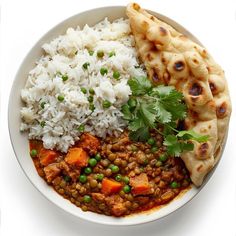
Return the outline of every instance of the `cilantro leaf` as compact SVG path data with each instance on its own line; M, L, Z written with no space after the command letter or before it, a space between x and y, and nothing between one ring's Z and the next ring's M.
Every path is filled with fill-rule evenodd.
M163 96L160 100L160 103L164 106L166 110L170 112L172 116L172 120L184 119L186 116L186 112L187 108L185 104L182 103L183 95L179 92L175 90L171 90L169 94L164 97Z
M157 106L156 107L156 108L158 119L158 121L161 123L167 123L171 122L171 120L172 116L170 112L166 110L164 106L160 103L159 102Z
M152 93L152 94L159 93L157 94L161 97L164 97L170 94L172 90L173 92L174 88L173 86L168 86L160 85L160 86L153 88Z
M133 78L129 80L128 81L128 85L130 86L132 93L132 95L136 96L140 95L144 95L144 94L148 93L152 86L150 81L145 77L137 77Z
M182 149L181 150L181 145L178 141L177 137L174 135L167 135L164 140L163 144L167 147L167 153L173 156L180 156Z
M185 140L194 140L198 142L204 142L208 141L209 137L210 136L205 135L201 135L197 133L193 130L183 130L185 131L180 131L177 135L177 137L179 137Z
M134 141L140 141L142 142L147 140L150 136L148 127L143 127L139 129L135 132L131 131L129 135L130 139Z
M130 110L128 105L126 104L121 107L121 111L123 114L123 119L128 120L132 120L133 116Z
M194 144L190 142L181 142L180 145L181 143L181 147L182 151L192 151L194 148Z
M182 102L184 97L183 98L183 94L179 92L172 86L165 86L161 85L152 89L152 90L149 94L154 97L159 97L158 104L158 106L163 106L161 107L171 115L171 119L174 120L180 119L184 119L186 115L186 109L187 109L186 105ZM163 122L165 123L169 122L167 121L168 122ZM163 116L165 116L164 113Z
M154 128L155 125L154 124L156 120L156 114L155 105L153 104L141 103L140 106L140 115L142 118L145 124L149 126L150 127Z
M167 148L167 153L170 155L179 157L178 156L184 151L192 151L194 148L194 144L190 142L184 142L183 140L179 140L175 135L167 135L163 143Z
M164 138L166 139L164 140L163 144L167 146L170 146L174 144L178 141L177 137L174 135L168 135Z
M179 101L179 102L183 100L184 98L183 94L182 93L177 91L177 90L172 87L171 87L172 89L169 94L165 94L167 95L162 99L173 101Z
M131 122L130 122L128 126L129 130L134 131L136 131L141 128L145 126L144 121L139 117L134 118Z

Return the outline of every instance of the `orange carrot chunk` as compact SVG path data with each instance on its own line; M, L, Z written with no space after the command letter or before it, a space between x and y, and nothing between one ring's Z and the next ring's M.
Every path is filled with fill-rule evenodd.
M94 136L88 133L84 133L81 137L80 142L79 140L78 146L82 148L87 151L91 151L95 153L96 153L100 144L99 139Z
M39 156L40 162L43 166L47 166L52 163L55 162L55 161L58 156L57 152L55 152L55 151L42 148L40 151Z
M105 178L102 181L102 185L101 192L106 195L109 195L114 194L120 191L122 187L122 184L116 181Z
M69 164L71 165L75 165L77 167L84 167L88 165L89 156L88 156L87 152L86 152L81 148L70 148L65 158L65 161Z
M144 173L141 174L130 179L130 185L132 186L132 190L131 190L133 194L138 195L143 195L150 194L151 187L150 186L147 175Z

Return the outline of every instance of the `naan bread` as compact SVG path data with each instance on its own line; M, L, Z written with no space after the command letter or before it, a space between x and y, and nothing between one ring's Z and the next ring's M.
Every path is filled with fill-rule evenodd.
M153 83L157 84L173 85L175 88L183 93L188 109L188 116L183 125L185 129L192 129L198 133L204 135L209 135L210 139L205 143L194 142L194 150L190 152L186 152L182 153L181 157L189 171L192 182L197 186L201 185L206 174L212 169L219 159L225 135L227 131L231 109L229 94L223 70L215 63L213 59L206 50L186 37L164 22L151 15L144 10L136 3L132 3L127 6L127 14L130 20L131 29L134 36L138 53L147 70L149 78Z

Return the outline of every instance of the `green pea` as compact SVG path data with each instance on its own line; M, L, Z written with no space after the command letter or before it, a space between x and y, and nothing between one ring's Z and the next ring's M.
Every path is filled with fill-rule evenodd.
M41 121L40 123L41 127L43 127L47 124L46 123L45 121Z
M131 187L129 185L125 185L123 188L123 190L125 193L129 193L131 191Z
M103 101L103 105L102 103L103 107L104 108L109 108L111 106L111 102L107 100Z
M128 104L130 108L132 108L136 107L137 103L136 99L132 98L131 97L128 101Z
M63 81L67 81L68 80L68 76L66 75L62 75L62 79Z
M93 95L95 94L95 92L93 88L90 88L89 91L90 94Z
M91 57L94 53L94 51L93 50L89 50L88 52Z
M80 88L82 93L86 94L87 92L86 88L82 87Z
M82 67L86 70L87 70L90 64L91 63L87 62L83 64Z
M43 110L45 107L46 102L42 102L40 105Z
M152 147L151 150L152 153L154 153L159 149L156 147Z
M100 69L101 76L102 74L103 76L108 73L108 69L103 67Z
M98 161L102 160L101 159L101 157L100 153L98 153L95 155L95 159Z
M62 178L66 181L64 182L70 182L71 181L71 177L67 175L66 175Z
M87 182L87 176L85 175L80 175L78 179L80 181L78 182L85 183Z
M62 95L58 95L57 100L58 98L58 101L62 102L64 100L64 96Z
M84 195L83 200L85 203L90 203L92 200L91 196L87 195Z
M30 152L31 157L36 157L37 155L37 150L36 149L32 149Z
M111 168L112 173L116 173L119 172L119 167L115 165L114 164Z
M89 96L88 99L88 100L90 103L93 102L93 96Z
M113 74L113 78L115 79L119 79L120 75L121 74L117 71L114 71Z
M92 169L89 167L87 167L84 169L84 173L87 174L91 174L92 173Z
M95 108L94 104L90 104L89 107L90 110L93 111L95 110Z
M163 154L161 155L160 155L159 159L161 162L165 162L168 158L167 155Z
M102 58L103 58L104 54L104 52L100 50L98 51L97 52L97 57Z
M97 174L97 180L102 181L104 177L104 174L100 173L101 174Z
M128 184L129 182L129 177L128 176L124 176L122 179L125 184Z
M85 128L85 125L81 124L78 128L78 131L83 132L84 132Z
M180 187L180 184L175 181L173 181L170 185L171 188L176 188Z
M119 182L122 180L122 177L119 173L117 176L116 174L115 180Z
M109 54L109 57L115 56L117 54L113 51L112 50Z
M88 159L90 160L88 161L90 166L92 167L96 166L97 162L98 161L94 158L90 158L92 159Z
M151 138L149 138L147 142L149 145L153 146L155 143L155 139Z

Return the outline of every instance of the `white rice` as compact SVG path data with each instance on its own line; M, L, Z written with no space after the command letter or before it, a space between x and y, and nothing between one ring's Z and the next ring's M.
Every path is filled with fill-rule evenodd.
M136 68L139 64L136 51L134 47L134 40L131 34L128 20L119 19L111 23L106 19L93 27L86 26L82 29L79 28L75 29L69 28L65 35L60 36L49 43L42 45L45 53L37 63L36 67L29 72L28 78L25 87L21 92L21 97L25 104L21 111L22 122L21 127L21 131L29 131L29 139L38 139L43 141L45 148L51 149L55 148L64 152L79 139L80 133L77 128L82 124L85 125L85 131L103 138L108 134L113 134L118 135L126 126L126 122L122 119L121 106L126 103L131 93L127 81L130 77L137 76L145 76L146 74L142 67ZM95 92L93 104L96 106L93 112L89 109L88 94L82 94L81 87L88 89L93 88ZM118 70L121 75L119 80L113 79L113 71ZM113 104L108 108L103 108L102 104L105 99L109 101ZM100 71L101 67L106 67L108 71L107 75L101 76ZM105 54L103 58L98 58L96 52L101 49ZM91 63L86 71L82 66L85 62ZM64 95L64 101L58 101L58 95ZM69 80L63 81L62 75L67 75ZM111 51L115 52L116 56L108 57ZM88 49L94 51L93 56L89 55ZM42 102L45 102L44 108L41 107ZM41 125L43 121L45 125Z

